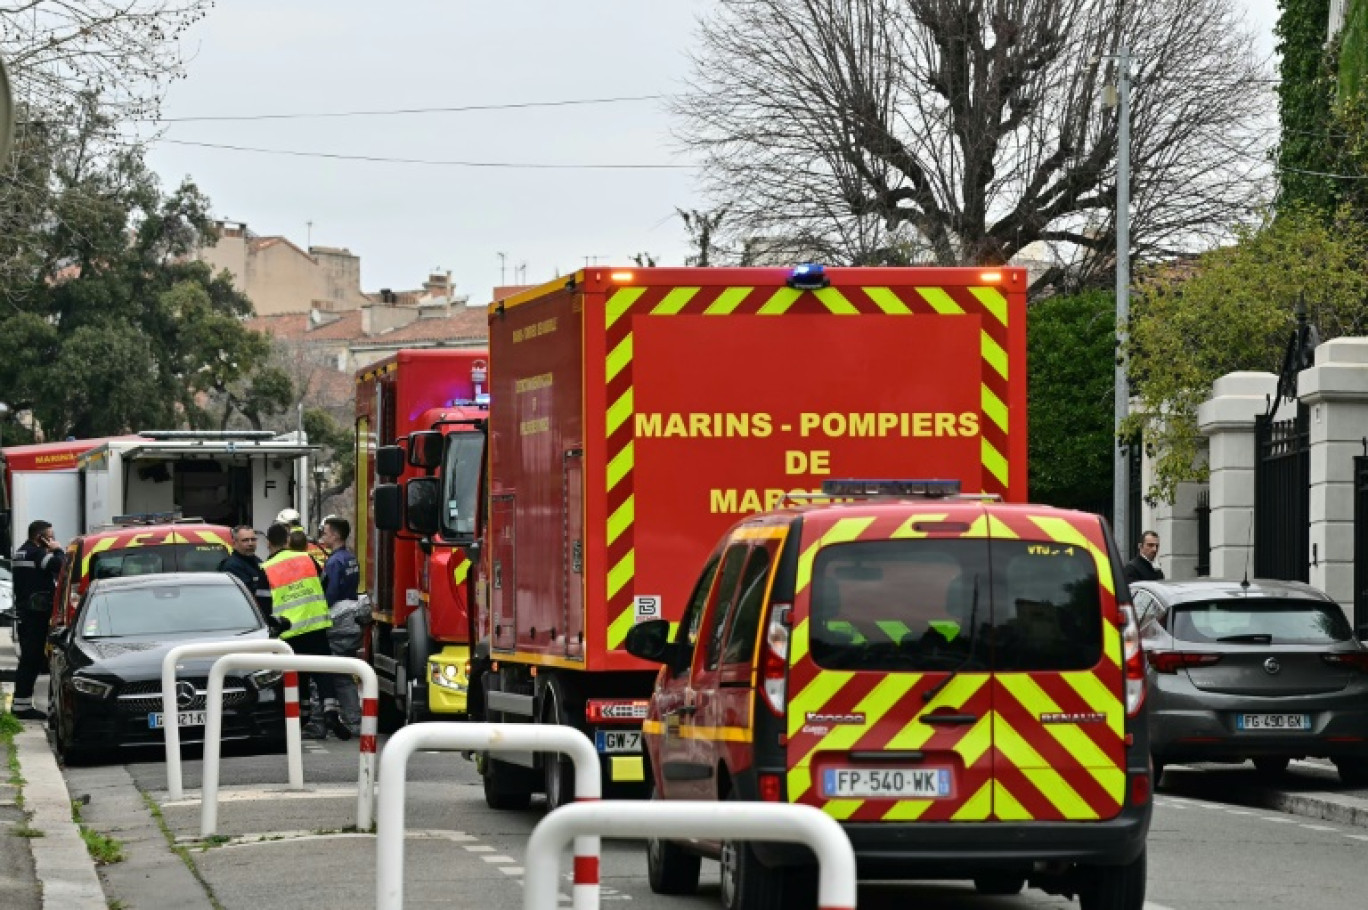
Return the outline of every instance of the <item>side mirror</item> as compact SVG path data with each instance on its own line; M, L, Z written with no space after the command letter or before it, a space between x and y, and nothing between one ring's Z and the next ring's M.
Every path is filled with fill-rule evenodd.
M377 484L374 490L373 513L375 528L385 531L400 531L403 527L403 488L397 483Z
M410 479L405 486L405 522L408 530L426 536L436 535L440 527L440 480L436 477L420 477Z
M408 459L410 465L424 469L434 469L441 465L443 437L439 431L419 431L409 434Z
M403 447L395 445L379 447L376 452L375 461L375 472L378 477L396 479L403 473L405 465L405 453Z
M633 626L627 633L624 647L628 653L641 659L657 663L670 663L672 655L672 649L669 642L670 624L664 620L649 620Z

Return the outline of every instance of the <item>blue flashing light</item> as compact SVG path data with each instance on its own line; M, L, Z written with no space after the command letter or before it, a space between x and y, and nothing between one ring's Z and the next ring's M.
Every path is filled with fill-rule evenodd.
M961 494L960 480L932 479L906 480L902 479L833 479L822 481L822 494L841 497L868 497L875 496L898 497L943 498Z
M824 267L820 264L803 263L794 268L787 280L787 285L792 288L800 290L814 290L827 287L831 284L825 273Z

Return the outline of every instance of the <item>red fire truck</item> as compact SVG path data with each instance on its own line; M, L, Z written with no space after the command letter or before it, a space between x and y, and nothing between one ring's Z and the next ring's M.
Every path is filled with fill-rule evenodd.
M379 679L381 726L390 731L403 722L466 713L469 628L466 576L471 565L463 547L475 538L475 508L488 412L488 355L485 349L403 350L358 372L356 399L356 525L353 544L362 568L360 590L369 599L373 621L364 650ZM435 526L424 535L375 529L372 506L376 484L439 471L445 485L442 509L435 511Z
M963 490L1026 499L1025 270L952 268L879 269L801 267L795 268L590 268L511 298L490 309L490 354L494 364L485 496L481 498L469 717L492 721L570 724L588 733L600 750L608 793L642 792L645 785L640 727L657 668L627 654L623 640L637 622L681 617L703 560L721 533L745 514L812 497L828 478L914 477L959 480ZM570 765L562 759L507 755L480 759L488 804L515 808L542 791L553 806L572 798ZM435 527L443 479L409 480L402 514L409 529L425 533ZM393 527L400 514L397 488L383 497Z

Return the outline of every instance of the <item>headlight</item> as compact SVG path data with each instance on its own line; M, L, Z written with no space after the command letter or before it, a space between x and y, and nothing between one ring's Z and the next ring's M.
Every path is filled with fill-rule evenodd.
M434 663L429 663L429 670L430 684L454 691L463 692L467 691L467 679L457 666L450 664L441 665Z
M77 692L98 698L106 698L113 692L114 686L108 683L86 677L74 676L72 680L72 686Z
M259 670L248 675L248 681L255 689L260 690L268 689L280 682L283 677L282 671L274 670Z

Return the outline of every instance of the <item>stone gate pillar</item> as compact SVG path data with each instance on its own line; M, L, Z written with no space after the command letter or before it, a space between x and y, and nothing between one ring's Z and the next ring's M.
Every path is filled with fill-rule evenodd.
M1276 393L1277 376L1264 372L1235 372L1223 376L1213 384L1213 395L1198 408L1198 429L1208 438L1211 563L1211 578L1240 580L1248 569L1252 573L1252 527L1254 504L1255 417L1266 412L1270 397Z

